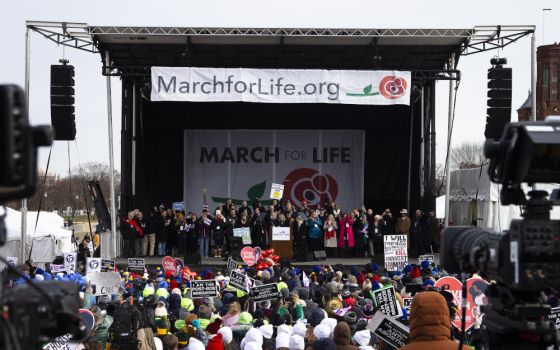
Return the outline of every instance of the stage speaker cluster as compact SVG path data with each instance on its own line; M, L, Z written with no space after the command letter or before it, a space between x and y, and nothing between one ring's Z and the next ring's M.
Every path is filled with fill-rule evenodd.
M65 64L60 65L51 65L51 121L53 132L54 140L74 140L76 135L74 96L74 66Z
M485 133L485 138L490 139L498 140L501 138L505 125L511 121L512 80L512 69L502 66L508 62L505 58L495 58L491 60L492 67L488 69L487 118Z

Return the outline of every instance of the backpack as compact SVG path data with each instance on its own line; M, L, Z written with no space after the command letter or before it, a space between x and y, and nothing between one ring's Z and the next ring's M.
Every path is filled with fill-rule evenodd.
M109 338L112 343L121 347L129 345L130 346L138 345L137 333L140 326L140 313L137 307L131 302L129 303L123 303L115 310L112 316L113 318L113 322L109 329Z

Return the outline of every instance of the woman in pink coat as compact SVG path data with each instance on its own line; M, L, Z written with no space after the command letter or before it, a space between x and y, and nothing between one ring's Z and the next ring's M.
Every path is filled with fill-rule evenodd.
M353 229L352 227L354 222L352 217L347 213L339 220L339 229L338 246L342 253L344 257L349 256L349 250L354 248L355 244L354 239Z

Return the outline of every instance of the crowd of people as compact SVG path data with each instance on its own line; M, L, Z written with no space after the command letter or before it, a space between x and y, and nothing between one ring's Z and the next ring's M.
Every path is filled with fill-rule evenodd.
M282 204L274 200L266 207L258 200L251 206L244 200L238 208L230 198L225 203L219 206L211 213L208 206L204 207L200 216L195 212L176 211L162 206L154 207L146 217L141 210L130 211L122 221L120 227L123 240L123 256L128 257L151 256L188 256L199 253L201 257L226 257L237 254L244 245L241 237L234 236L234 228L248 228L250 232L251 246L258 246L265 249L272 245L272 227L289 227L291 239L293 256L289 257L301 261L308 260L314 251L326 251L328 256L349 257L372 257L383 252L383 236L397 234L407 235L410 254L414 256L437 251L441 225L436 218L434 211L423 212L417 209L413 217L409 218L407 209L402 209L397 217L393 217L390 209L386 209L383 213L375 214L372 209L356 209L349 211L342 211L334 201L312 209L305 205L301 208L296 208L288 201Z
M218 271L204 270L191 279L216 280L219 287L215 297L193 298L191 280L168 271L164 273L161 267L149 267L143 275L120 269L122 283L118 294L94 296L86 275L75 273L51 273L48 264L44 270L27 264L23 272L37 283L51 279L76 283L81 289L80 296L83 307L91 310L95 317L95 327L85 345L86 349L200 350L390 350L395 348L374 333L367 327L379 308L373 295L373 291L393 287L396 291L396 301L403 314L396 321L411 329L409 343L401 349L456 349L457 330L450 325L457 309L451 292L434 288L436 281L447 273L426 260L419 265L408 265L401 271L387 272L374 263L346 270L341 266L322 265L310 266L308 270L301 270L289 263L276 265L264 270L238 266L237 271L252 277L255 285L275 283L278 293L269 300L254 302L251 295L229 285L229 270ZM404 303L405 298L413 298L411 308L407 308ZM549 302L558 304L558 299L551 296ZM14 284L25 283L21 277Z

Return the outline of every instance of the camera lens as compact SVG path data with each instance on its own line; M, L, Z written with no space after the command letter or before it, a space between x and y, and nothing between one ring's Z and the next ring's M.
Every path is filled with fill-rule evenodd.
M490 232L479 228L467 227L451 227L444 230L441 242L441 264L444 269L450 273L471 272L476 272L480 270L485 261L481 260L486 249Z

